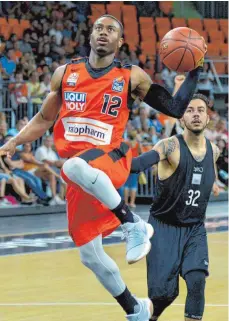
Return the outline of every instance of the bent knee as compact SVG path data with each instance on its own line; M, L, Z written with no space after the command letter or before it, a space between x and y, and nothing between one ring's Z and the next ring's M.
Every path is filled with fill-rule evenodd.
M188 272L185 276L185 280L187 287L188 291L202 292L204 290L206 281L206 276L205 272L200 270L195 270L197 271L192 271Z

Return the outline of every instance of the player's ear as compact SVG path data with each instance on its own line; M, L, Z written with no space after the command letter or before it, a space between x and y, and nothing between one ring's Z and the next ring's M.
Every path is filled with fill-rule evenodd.
M180 124L183 129L184 129L184 121L183 117L180 119L179 120Z
M121 37L119 40L118 44L118 48L121 48L122 45L124 41L125 40Z

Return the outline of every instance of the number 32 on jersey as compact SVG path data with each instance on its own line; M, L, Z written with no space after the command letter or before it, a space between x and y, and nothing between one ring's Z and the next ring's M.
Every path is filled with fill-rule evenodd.
M197 201L200 196L200 191L198 190L194 191L191 189L188 191L189 199L185 201L186 205L190 205L193 206L198 207L198 205Z
M121 107L122 103L122 98L118 96L112 96L109 94L104 94L104 98L103 105L101 111L102 114L106 114L111 116L113 117L117 117L119 112L118 108L119 109Z

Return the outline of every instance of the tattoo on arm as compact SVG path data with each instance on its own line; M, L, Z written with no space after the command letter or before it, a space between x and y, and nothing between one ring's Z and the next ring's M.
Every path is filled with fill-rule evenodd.
M169 156L175 151L176 147L176 143L174 139L173 138L169 138L171 139L168 139L168 145L166 153L166 156Z

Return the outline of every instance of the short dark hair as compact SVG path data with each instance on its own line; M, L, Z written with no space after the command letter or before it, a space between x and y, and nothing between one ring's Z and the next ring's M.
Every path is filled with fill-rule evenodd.
M106 17L110 18L116 21L119 25L121 32L121 36L123 36L124 28L122 23L116 18L112 15L106 14L105 14L101 16L97 19L96 20L96 21L101 18Z
M209 109L210 107L210 102L208 98L204 95L199 93L195 94L194 94L191 100L199 99L205 102L206 105Z

